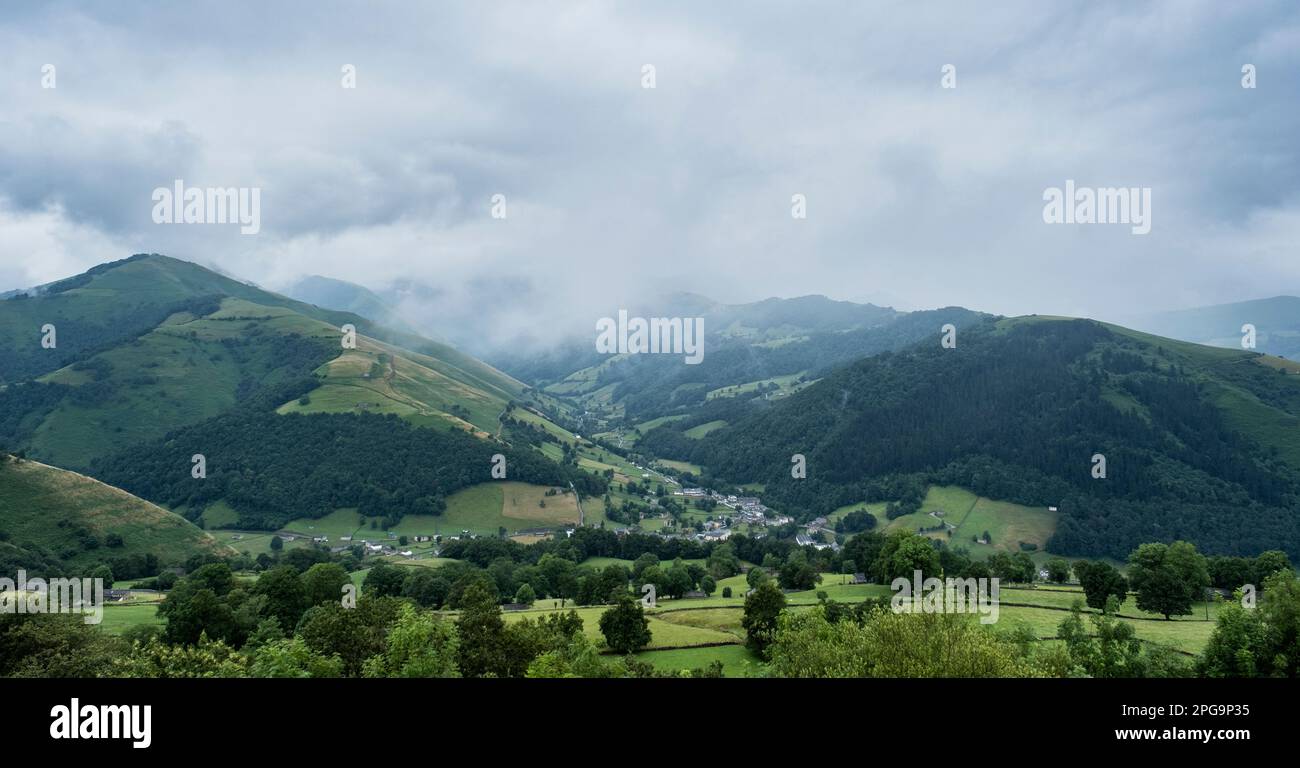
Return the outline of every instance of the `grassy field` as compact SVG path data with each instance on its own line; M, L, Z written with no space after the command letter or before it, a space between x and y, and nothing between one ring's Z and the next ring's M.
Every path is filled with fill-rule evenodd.
M735 642L734 635L713 629L696 627L665 621L655 615L651 615L649 619L652 638L649 648L677 648L697 646L730 644ZM584 634L595 643L602 644L603 640L599 627L599 617L608 607L574 608L584 623ZM513 611L504 614L505 620L510 623L555 612L550 609ZM567 612L567 608L560 612Z
M259 554L271 552L271 540L275 534L267 531L235 530L222 530L211 532L214 537L233 548L238 552L245 553L255 558ZM284 550L310 546L310 539L296 538L292 541L284 541L283 546Z
M1038 557L1045 555L1046 543L1055 530L1058 515L1044 507L1031 507L979 497L967 490L956 486L930 486L918 512L901 516L891 521L885 515L885 503L859 503L840 507L827 516L831 524L857 509L866 508L877 520L877 530L887 531L902 529L919 530L933 527L942 522L955 527L949 530L926 532L928 536L947 540L951 545L965 547L974 558L982 559L997 551L1013 553L1021 551L1020 543L1033 544ZM975 543L974 538L982 536L987 531L992 539L989 545Z
M670 470L682 473L689 473L698 476L703 473L703 469L699 465L683 461L663 459L658 459L657 463Z
M103 613L103 618L99 626L103 631L116 635L121 634L131 627L144 625L163 626L165 622L157 613L157 603L139 603L123 605L105 605Z
M74 566L98 562L105 558L150 553L166 564L177 564L194 554L207 553L230 555L235 552L180 516L119 489L82 475L29 460L19 462L6 458L0 460L0 526L15 545L34 544L46 548ZM100 546L87 550L78 540L77 531L84 531L97 540ZM106 538L112 532L122 537L122 546L109 547Z
M341 537L350 535L357 539L385 540L390 530L397 535L459 535L463 529L479 535L497 536L499 527L505 527L509 533L524 529L573 525L578 521L577 501L570 491L547 496L548 487L512 481L500 481L471 486L448 497L446 511L441 515L407 515L388 530L370 529L369 520L363 525L355 508L343 508L319 519L299 518L287 523L285 530L306 534L329 536L331 545L338 544ZM598 498L585 502L589 524L603 519Z
M742 625L745 577L741 574L719 581L716 596L703 599L661 600L648 613L653 642L636 656L662 669L681 670L705 666L715 658L723 662L726 676L735 677L761 673L762 662L744 648L745 634ZM1045 585L1001 588L998 619L993 628L1002 632L1023 625L1042 641L1055 638L1059 624L1068 617L1071 604L1083 597L1080 588L1070 585ZM1202 652L1213 630L1219 604L1211 603L1207 621L1205 604L1194 605L1193 614L1167 621L1137 609L1131 595L1119 612L1120 620L1133 626L1137 637L1146 642L1166 645L1189 654ZM794 611L808 610L819 602L819 592L844 604L892 594L886 585L850 585L843 575L824 574L823 582L814 590L787 594L787 605ZM599 645L603 640L599 630L599 617L609 606L560 608L556 600L545 600L524 611L512 611L502 614L508 623L574 608L583 620L585 635ZM117 634L137 624L159 624L155 604L106 605L103 630ZM593 557L583 564L597 569L616 562L630 567L630 561ZM399 562L405 567L437 567L448 561L435 559ZM351 573L353 584L362 585L366 570ZM723 586L732 586L732 598L720 597ZM1097 613L1084 607L1086 614Z
M420 426L451 425L474 428L480 435L495 434L499 425L498 419L508 400L499 392L477 388L410 359L404 351L369 339L358 339L357 348L346 351L317 370L316 374L325 383L308 394L308 402L290 401L279 408L278 413L352 412L391 413Z
M683 434L690 438L697 439L702 438L711 432L727 426L726 420L715 420L701 424L686 430Z
M801 383L797 380L808 372L802 372L718 388L708 392L705 398L710 400L721 397L732 397L753 392L763 385L773 392L787 394L796 391L806 385ZM776 389L772 390L773 385Z
M109 451L112 446L154 439L179 426L192 424L235 407L239 382L248 376L270 385L280 380L282 373L272 338L292 334L318 338L337 337L337 328L281 307L267 307L228 297L219 312L202 319L181 315L132 341L99 353L94 359L108 366L105 380L112 393L87 407L66 401L52 411L36 429L30 441L33 454L62 466L85 467L93 457ZM46 375L41 380L79 386L87 383L86 374L70 366ZM223 343L231 338L245 343L238 360Z

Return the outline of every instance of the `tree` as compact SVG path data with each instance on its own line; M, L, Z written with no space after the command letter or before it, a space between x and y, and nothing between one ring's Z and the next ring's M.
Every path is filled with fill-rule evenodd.
M396 621L387 636L385 651L365 661L362 674L366 677L439 678L453 678L461 676L457 664L459 652L459 639L455 627L409 605L404 605L400 608Z
M710 597L716 589L716 582L712 576L706 574L701 579L699 585L700 590Z
M821 581L821 575L808 563L807 556L802 549L792 549L786 561L778 571L778 579L782 588L802 591L811 589Z
M770 669L779 677L1030 677L1035 671L1018 654L1015 646L967 617L951 613L896 612L872 605L859 621L829 621L826 606L818 606L807 611L781 613L775 639L770 648Z
M465 589L460 599L461 613L457 628L460 636L459 653L459 669L464 677L504 677L508 675L505 627L500 611L495 590L482 580L474 580Z
M1048 580L1055 583L1063 583L1068 581L1070 573L1070 566L1069 562L1062 558L1052 558L1046 562L1045 567L1048 574Z
M658 566L660 560L658 556L650 552L646 552L638 557L633 562L632 571L631 575L633 579L640 579L644 571L648 568L654 566Z
M536 599L536 595L532 587L528 584L524 583L518 589L514 597L514 603L531 606Z
M542 556L538 563L538 567L546 579L551 588L551 596L567 599L575 598L577 594L578 583L576 567L573 561L548 552Z
M1262 665L1266 670L1269 664L1267 635L1268 630L1263 621L1261 611L1244 608L1239 598L1222 605L1217 614L1215 628L1202 654L1197 661L1198 672L1201 676L1214 678L1235 677L1255 677L1260 674Z
M738 574L741 569L739 560L735 553L734 545L729 542L725 542L715 547L707 559L706 564L711 575L716 579L723 579Z
M344 586L351 583L350 576L342 566L336 563L318 563L313 565L304 572L301 577L307 600L308 606L315 605L325 602L341 600Z
M101 627L85 624L82 616L74 614L28 614L0 613L0 677L41 677L90 678L102 675L128 648L122 640L103 631ZM4 594L5 599L14 599L11 594Z
M670 597L679 598L694 587L694 582L688 569L681 558L677 558L665 574L662 586L665 593Z
M1129 557L1129 580L1137 595L1137 605L1140 609L1161 614L1168 620L1173 615L1190 615L1193 601L1202 597L1209 584L1209 576L1205 558L1189 542L1179 541L1170 545L1150 543L1140 545Z
M299 573L290 566L277 566L261 575L252 589L254 594L263 596L267 599L262 613L277 619L284 630L289 633L296 627L303 614L309 606L307 594Z
M746 583L751 589L755 589L763 583L769 580L768 573L761 567L755 566L750 568L746 575Z
M842 551L844 558L853 562L859 571L870 577L879 578L877 566L877 561L885 543L885 534L874 532L865 532L852 537L844 546Z
M345 608L338 602L329 602L308 608L299 625L297 635L316 653L326 657L336 654L343 660L343 675L354 676L359 674L366 659L384 650L386 633L396 618L400 602L390 598L363 597L353 609Z
M746 645L756 651L762 653L774 639L777 627L777 620L786 604L786 597L772 581L765 581L746 597L742 625L747 634Z
M315 652L299 637L275 640L259 646L253 656L249 669L249 676L257 678L334 678L343 676L343 661L337 654L325 656Z
M1144 676L1145 669L1141 643L1136 637L1132 624L1114 618L1120 602L1112 595L1103 612L1091 617L1095 636L1089 635L1083 626L1080 601L1075 600L1070 617L1062 621L1058 628L1058 637L1063 640L1073 665L1091 677L1106 678L1128 678Z
M366 575L362 587L362 593L367 596L378 597L394 597L400 595L406 575L402 568L385 562L380 562L372 568Z
M730 586L725 586L722 591L722 597L727 598L731 598L733 594L732 587Z
M278 535L272 535L270 542L270 550L278 552L284 549L284 540Z
M1087 606L1099 610L1105 609L1110 597L1114 596L1121 605L1127 597L1129 583L1115 568L1103 561L1091 561L1079 560L1074 563L1073 569L1084 591Z
M423 568L413 568L406 577L402 585L401 596L410 598L423 607L436 609L441 607L446 600L451 589L451 584L443 577L437 574L433 569Z
M1251 576L1251 583L1262 585L1268 577L1279 571L1292 571L1292 566L1288 556L1284 552L1276 550L1270 550L1262 553L1254 559Z
M601 615L599 626L607 644L610 648L621 654L629 654L649 644L651 637L648 620L640 603L626 595L620 597L616 604Z

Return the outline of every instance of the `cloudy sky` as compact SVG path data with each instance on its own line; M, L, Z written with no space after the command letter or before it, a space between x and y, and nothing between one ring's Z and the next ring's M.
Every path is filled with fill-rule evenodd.
M1103 317L1300 292L1300 7L1291 2L1041 3L921 3L477 2L428 4L334 2L210 3L54 3L8 5L0 21L0 290L47 282L135 252L159 252L209 264L275 289L315 273L378 287L405 277L458 296L502 296L505 322L534 326L610 314L636 297L687 289L729 302L815 293L912 309L956 304L1006 314L1035 312ZM193 186L261 188L261 233L241 236L237 226L154 224L152 191L177 179ZM1140 237L1121 225L1050 225L1043 222L1043 192L1070 179L1080 186L1152 188L1151 233ZM794 194L807 197L807 219L790 216ZM506 196L506 219L490 215L495 194ZM1241 87L1245 64L1256 67L1257 88ZM957 88L942 88L942 69L954 65ZM355 66L356 88L342 88L343 66ZM46 64L54 66L56 88L41 87ZM644 88L644 65L654 66L654 88Z

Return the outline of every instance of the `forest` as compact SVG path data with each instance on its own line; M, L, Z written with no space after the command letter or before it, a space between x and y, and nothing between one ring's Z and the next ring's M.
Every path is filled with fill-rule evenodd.
M393 415L361 414L277 414L257 410L232 412L174 432L151 444L130 447L96 464L95 473L98 478L158 504L187 507L193 519L208 505L222 499L240 514L240 527L275 529L298 517L320 517L342 507L357 507L360 514L395 522L407 514L441 514L447 496L469 485L490 481L491 457L498 452L506 457L507 479L566 487L571 480L582 495L603 495L606 481L578 470L559 466L535 451L515 449L473 437L461 430L415 427ZM205 456L207 475L203 480L191 477L191 457L197 453Z
M1289 512L1297 503L1297 473L1272 451L1230 427L1224 415L1209 399L1204 378L1159 348L1117 334L1092 321L1032 322L1002 327L991 321L962 332L957 349L944 349L936 342L860 360L789 398L764 404L756 413L688 445L677 441L675 458L707 466L714 484L762 482L767 498L805 519L850 503L899 499L891 485L899 475L966 487L979 494L1033 506L1059 506L1062 520L1050 548L1067 555L1119 556L1151 538L1195 540L1212 554L1250 555L1279 545L1293 556L1300 554L1300 522ZM1265 392L1281 377L1262 366L1236 366L1238 379ZM807 456L807 479L791 478L790 459L797 452ZM1094 477L1094 455L1105 456L1106 477Z

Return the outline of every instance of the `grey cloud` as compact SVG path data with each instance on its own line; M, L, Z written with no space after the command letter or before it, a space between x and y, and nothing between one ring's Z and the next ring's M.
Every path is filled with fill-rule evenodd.
M12 216L45 216L61 205L53 227L100 228L107 240L210 262L272 287L315 272L380 288L404 278L434 287L442 307L402 301L407 311L434 324L469 323L461 306L509 303L479 314L485 339L536 337L538 324L583 326L618 307L664 290L691 290L731 302L812 293L919 308L956 304L1002 313L1049 312L1111 317L1139 309L1237 300L1300 289L1300 268L1285 246L1297 233L1300 112L1300 10L1283 2L1216 4L1172 1L1147 5L1055 4L667 3L455 3L416 8L342 3L57 4L16 9L0 27L0 96L0 200ZM146 190L181 177L194 184L263 187L263 234L250 239L219 228L151 226ZM1044 226L1041 191L1068 178L1093 186L1151 186L1156 200L1152 235L1137 238L1116 227ZM62 62L58 95L37 88L40 63ZM0 277L25 271L0 236ZM339 67L348 62L359 68L356 91L339 88ZM789 219L790 195L808 195L809 219ZM489 219L489 198L507 195L509 220ZM958 89L939 89L940 65L958 66ZM1243 62L1259 67L1258 89L1238 86ZM657 89L640 88L640 66L657 67Z

